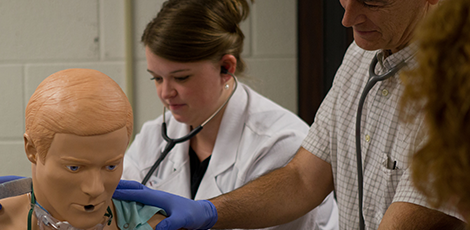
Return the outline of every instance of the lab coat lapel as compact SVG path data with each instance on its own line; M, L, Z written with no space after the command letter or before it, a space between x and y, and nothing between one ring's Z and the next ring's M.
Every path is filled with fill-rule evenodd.
M214 148L212 153L210 162L204 177L202 180L195 198L195 200L212 198L223 193L224 188L221 188L217 181L217 176L228 169L233 166L237 159L237 152L245 122L246 116L244 112L246 110L248 97L243 85L240 83L233 97L228 103L222 119Z

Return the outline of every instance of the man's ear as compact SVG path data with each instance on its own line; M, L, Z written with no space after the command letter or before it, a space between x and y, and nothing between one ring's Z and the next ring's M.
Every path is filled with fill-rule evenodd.
M32 140L26 132L24 135L24 142L25 150L27 157L31 163L35 164L37 163L38 155L37 157L38 153L37 150Z

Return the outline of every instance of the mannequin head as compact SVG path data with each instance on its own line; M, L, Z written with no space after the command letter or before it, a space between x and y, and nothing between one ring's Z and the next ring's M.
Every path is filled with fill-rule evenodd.
M122 160L131 136L133 125L133 119L132 110L127 98L117 83L107 76L99 71L87 69L67 69L53 74L44 80L38 87L30 99L26 109L26 131L24 135L25 149L28 158L32 163L32 171L33 187L37 201L55 218L62 221L67 221L77 228L88 228L100 223L107 208L111 203L111 197L118 183L122 173Z
M126 127L129 138L132 134L133 122L133 118L132 109L125 95L117 83L107 76L99 71L88 69L67 69L53 74L44 80L37 88L33 95L32 95L26 108L26 122L25 142L27 138L38 152L39 157L44 160L50 145L56 133L62 133L75 134L81 136L90 136L104 134Z

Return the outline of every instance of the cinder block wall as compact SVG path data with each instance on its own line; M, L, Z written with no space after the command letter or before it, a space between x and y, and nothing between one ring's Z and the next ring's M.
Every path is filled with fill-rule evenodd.
M24 153L23 140L25 107L30 97L40 82L54 72L68 68L90 68L99 70L110 76L126 91L125 38L125 5L123 0L0 0L0 158L0 175L16 175L29 176L31 172L30 165ZM296 47L297 9L296 0L256 0L251 9L251 16L241 25L246 37L243 57L247 63L246 79L241 79L262 94L295 113L297 112L297 61ZM135 117L135 132L139 132L143 123L160 115L162 110L153 82L149 80L150 76L146 71L146 64L143 46L139 42L141 34L145 26L159 10L163 0L132 0L133 14L132 23L133 27L134 71L133 80L134 98L133 105Z

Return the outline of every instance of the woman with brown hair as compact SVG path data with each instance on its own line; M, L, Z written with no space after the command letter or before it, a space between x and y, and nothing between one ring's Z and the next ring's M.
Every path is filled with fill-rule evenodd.
M410 118L422 112L425 118L425 125L428 131L426 142L412 157L412 176L415 186L428 198L428 202L437 208L451 206L456 207L467 222L470 221L470 83L470 1L466 0L444 1L421 26L416 35L418 43L417 67L403 76L406 87L402 102L403 112Z
M126 153L124 167L123 179L142 181L142 183L151 188L198 200L208 199L233 190L266 173L287 164L294 155L308 131L308 125L294 114L257 93L243 83L237 83L235 75L241 76L245 68L241 55L243 47L244 36L238 24L249 15L249 3L245 0L170 0L165 2L156 17L147 25L141 40L145 47L147 62L147 69L155 83L158 96L164 105L169 111L154 120L146 122ZM292 222L271 229L312 229L312 223L316 222L315 229L337 229L337 214L335 202L331 194L320 207ZM167 141L161 136L166 133L171 138L181 138L202 124L204 128L188 141L176 145L159 164L154 164L163 154ZM163 121L167 130L162 130Z

